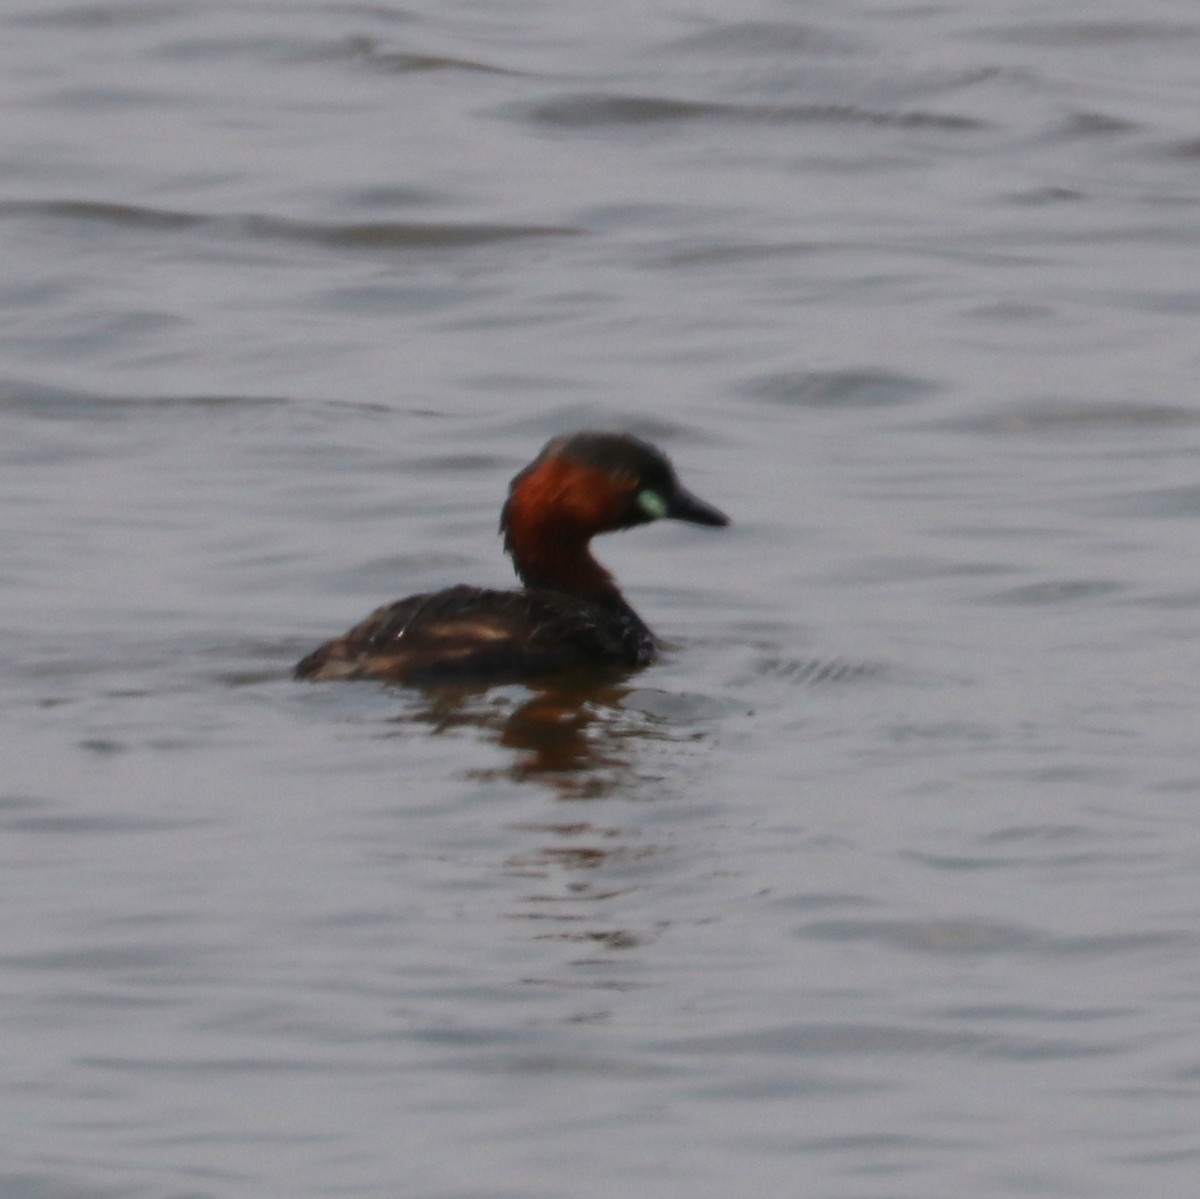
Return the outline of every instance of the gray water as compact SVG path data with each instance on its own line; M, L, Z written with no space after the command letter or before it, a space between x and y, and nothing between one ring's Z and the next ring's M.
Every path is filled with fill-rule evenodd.
M1194 1196L1200 1156L1200 568L1200 9L1179 0L598 4L160 0L10 0L0 17L0 534L0 824L0 1193L6 1199L564 1199L568 1197L896 1199ZM462 581L509 585L495 523L508 480L548 436L577 427L627 428L666 447L690 488L734 517L728 531L666 524L604 540L597 551L671 649L660 665L602 688L544 695L512 686L460 697L290 680L294 660L386 599Z

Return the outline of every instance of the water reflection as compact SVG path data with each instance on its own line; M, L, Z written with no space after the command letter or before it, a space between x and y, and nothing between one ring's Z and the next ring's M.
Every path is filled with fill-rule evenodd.
M624 990L639 984L628 978L629 958L613 959L612 952L636 949L653 939L650 929L634 928L614 910L615 902L639 889L635 874L626 869L629 864L655 858L661 854L660 847L640 841L640 830L602 825L589 821L527 823L511 827L531 835L534 843L508 857L504 873L530 881L530 889L519 898L511 918L533 922L532 940L561 943L582 954L569 958L568 967L590 967L587 978L526 978L526 983Z
M628 672L603 678L558 679L521 691L441 690L425 692L422 705L402 719L427 724L438 733L472 726L510 752L504 767L470 773L475 780L537 784L558 801L575 803L644 797L648 781L646 751L650 744L694 737L694 728L683 729L645 700L646 693L630 686ZM655 940L663 922L644 919L645 911L631 923L619 901L641 890L654 873L663 848L646 840L643 829L623 819L613 820L614 807L607 805L604 821L583 815L509 824L522 843L503 858L501 872L523 883L508 913L511 919L531 922L531 940L564 945L569 951L564 974L550 968L520 980L530 986L622 992L645 984L630 976L636 964L628 952Z
M425 723L438 733L471 726L513 753L508 765L498 770L472 772L471 778L532 782L548 788L559 801L602 798L639 781L634 765L638 745L649 740L672 740L667 723L629 704L635 690L626 684L628 672L605 676L569 677L534 685L515 699L511 690L489 692L483 687L436 688L423 692L423 705L404 714L403 723Z

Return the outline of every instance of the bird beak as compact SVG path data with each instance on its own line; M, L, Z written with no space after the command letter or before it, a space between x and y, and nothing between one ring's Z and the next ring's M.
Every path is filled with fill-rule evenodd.
M730 522L728 517L719 510L703 501L683 488L679 487L668 499L665 513L667 517L697 524L716 527L727 526Z

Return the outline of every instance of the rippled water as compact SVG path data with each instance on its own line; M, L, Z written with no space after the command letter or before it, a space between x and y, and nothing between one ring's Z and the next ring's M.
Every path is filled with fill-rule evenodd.
M4 1199L187 1199L835 1196L847 1199L1191 1195L1200 1151L1200 767L1196 753L1200 408L1195 392L1200 281L1200 15L1182 4L875 3L610 5L13 0L0 17L0 339L2 838L0 1181ZM508 582L494 521L509 478L550 435L581 426L629 428L669 448L687 485L735 518L728 531L664 525L604 541L599 552L673 651L654 668L602 689L450 695L292 682L292 662L387 598L458 582Z

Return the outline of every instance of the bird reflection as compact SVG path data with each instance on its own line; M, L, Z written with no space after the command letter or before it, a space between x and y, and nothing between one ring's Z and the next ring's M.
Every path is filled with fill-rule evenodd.
M407 711L401 720L422 723L439 732L475 727L510 752L505 766L472 773L472 779L532 783L549 791L557 801L575 803L647 795L644 769L646 743L676 741L680 732L665 718L640 709L636 691L627 684L628 674L601 678L556 679L514 694L465 689L426 691L420 709ZM524 978L528 985L620 992L644 984L630 977L635 962L628 952L653 941L659 930L657 923L640 930L612 917L613 901L637 889L641 871L629 869L632 863L653 861L662 849L646 842L639 828L588 819L578 807L570 818L554 818L508 826L526 841L503 860L502 873L527 883L509 916L531 923L533 939L567 946L569 973ZM603 1018L603 1013L591 1012L588 1018Z
M661 723L626 706L632 690L622 682L628 675L614 675L599 681L593 672L590 677L561 679L531 688L519 702L513 703L511 697L488 701L482 688L439 688L424 692L425 705L399 718L405 723L426 723L438 732L473 726L513 753L506 767L473 774L478 780L505 778L517 782L532 782L547 788L560 800L597 799L638 782L632 765L638 742L666 739Z

